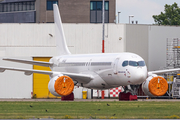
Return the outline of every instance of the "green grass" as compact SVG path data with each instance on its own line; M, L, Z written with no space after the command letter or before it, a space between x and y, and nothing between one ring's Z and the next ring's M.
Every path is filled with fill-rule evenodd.
M132 102L131 101L125 102L114 101L114 102L95 102L91 101L93 102L0 102L0 119L7 119L11 118L16 119L40 118L56 118L54 119L69 118L79 119L86 118L107 119L120 118L127 119L125 118L134 119L152 119L165 118L169 119L176 118L180 118L180 102L148 102L146 101L142 102L138 101ZM110 105L111 106L107 106L107 103ZM34 107L30 107L31 104Z

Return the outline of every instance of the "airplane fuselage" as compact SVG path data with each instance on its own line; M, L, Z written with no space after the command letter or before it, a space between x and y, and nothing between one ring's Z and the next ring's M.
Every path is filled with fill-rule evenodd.
M105 53L103 54L91 54L71 55L64 55L56 57L54 57L49 61L54 63L54 66L51 67L52 72L53 71L66 72L84 74L90 74L92 75L94 79L92 81L88 82L89 81L86 82L78 80L77 85L80 85L88 88L101 89L105 89L112 88L120 86L125 86L131 84L140 84L147 79L147 68L143 59L139 56L135 54L131 53ZM75 78L73 81L77 82L76 81Z

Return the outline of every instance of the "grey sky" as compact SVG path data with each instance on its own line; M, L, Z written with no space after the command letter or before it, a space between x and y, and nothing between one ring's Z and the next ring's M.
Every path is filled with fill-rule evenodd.
M152 15L157 15L161 13L159 12L164 12L164 5L166 4L170 4L172 5L175 1L180 7L180 0L116 0L117 5L116 7L116 16L118 21L118 14L117 12L120 11L119 17L120 23L129 23L129 15L134 15L134 17L130 19L132 20L130 21L138 21L139 24L153 24L154 22Z

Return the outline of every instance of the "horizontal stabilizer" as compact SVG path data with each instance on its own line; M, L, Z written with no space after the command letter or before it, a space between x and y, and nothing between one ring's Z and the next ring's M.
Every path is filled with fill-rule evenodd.
M49 62L36 61L30 60L21 59L13 58L3 58L3 60L14 62L16 62L28 64L37 65L42 66L49 67L53 65L53 63Z

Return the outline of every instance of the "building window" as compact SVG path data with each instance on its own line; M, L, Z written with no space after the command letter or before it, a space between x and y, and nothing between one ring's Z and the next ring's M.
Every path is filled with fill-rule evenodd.
M26 4L28 3L24 2L23 3L23 11L26 11L27 9Z
M102 10L102 2L96 2L96 7L97 5L96 10Z
M108 10L109 12L109 2L105 2L105 10L107 11Z
M4 11L3 10L3 6L4 5L0 4L0 12Z
M6 12L7 12L7 3L5 3L3 7L4 8L3 11Z
M58 0L47 0L47 10L53 10L53 4L58 4Z
M18 3L15 3L15 7L14 11L19 11Z
M90 22L93 23L102 23L102 1L91 1L90 4ZM105 23L109 23L109 1L105 1L104 7L105 11Z
M14 11L14 4L12 2L10 6L11 6L11 11Z
M7 12L10 12L11 11L11 7L9 2L7 5Z
M35 10L35 3L33 2L14 2L12 3L1 3L0 6L0 12L7 12L22 11Z
M29 2L27 2L27 10L31 10L31 3Z
M18 5L19 11L20 11L24 10L22 8L22 4L24 3L20 2Z
M35 10L35 3L34 2L30 2L31 6L30 4L31 8L31 10Z

